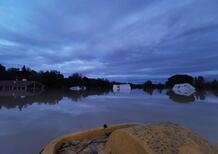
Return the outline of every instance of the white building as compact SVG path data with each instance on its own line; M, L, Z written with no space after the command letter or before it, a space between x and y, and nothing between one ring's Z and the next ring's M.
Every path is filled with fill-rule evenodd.
M188 83L183 83L185 84L178 84L174 85L173 89L171 90L173 90L175 94L187 96L189 96L196 92L195 87L194 87Z
M23 78L25 79L22 79L23 82L27 82L27 79Z
M120 85L113 85L113 92L130 92L131 91L131 87L130 84L122 84Z
M75 91L85 91L87 88L84 86L73 86L75 87L71 87L70 90Z

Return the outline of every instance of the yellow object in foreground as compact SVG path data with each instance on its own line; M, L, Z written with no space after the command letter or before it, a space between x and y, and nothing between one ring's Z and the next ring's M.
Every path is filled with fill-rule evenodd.
M218 150L217 146L193 132L189 129L174 123L158 123L154 124L132 124L114 125L110 127L106 128L99 128L83 132L76 133L69 135L63 136L56 139L46 146L42 154L72 154L77 153L86 154L90 153L111 154L218 154ZM70 141L71 145L64 147L62 144Z

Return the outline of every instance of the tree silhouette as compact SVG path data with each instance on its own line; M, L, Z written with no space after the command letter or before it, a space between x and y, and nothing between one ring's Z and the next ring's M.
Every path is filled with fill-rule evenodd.
M112 85L108 80L104 79L94 79L83 76L79 73L75 73L65 78L63 74L62 74L58 71L54 70L48 71L43 71L37 72L28 68L24 65L21 69L17 68L10 68L6 70L5 66L1 65L0 66L0 80L20 80L25 79L33 81L38 81L45 85L47 89L48 88L68 88L74 86L86 86L88 90L89 89L109 89L113 86Z
M5 72L6 71L6 67L0 64L0 72Z
M149 80L145 82L144 85L144 89L153 89L154 87L152 81Z
M68 77L66 77L58 71L54 70L48 71L42 71L38 72L34 70L32 70L24 65L22 68L10 68L6 69L6 67L0 64L0 80L19 80L26 79L32 81L36 81L40 82L44 84L46 88L68 88L74 86L84 86L88 89L100 90L105 89L112 89L113 84L122 84L114 81L112 82L108 81L110 80L97 78L98 79L90 78L89 78L78 73L74 73ZM142 84L135 84L129 83L133 89L137 88L142 89L157 89L172 88L175 84L184 83L189 83L195 86L196 89L202 89L217 90L218 88L218 82L217 80L211 81L213 82L207 81L203 78L205 77L200 76L193 78L192 76L188 75L175 75L171 77L170 77L165 84L153 84L151 80L149 80Z
M193 84L193 77L188 75L175 75L173 76L167 79L169 80L166 82L166 86L170 88L172 88L175 84L186 83Z
M195 83L193 83L196 88L199 89L204 89L205 87L205 81L204 77L200 76L196 77L195 76L194 82Z

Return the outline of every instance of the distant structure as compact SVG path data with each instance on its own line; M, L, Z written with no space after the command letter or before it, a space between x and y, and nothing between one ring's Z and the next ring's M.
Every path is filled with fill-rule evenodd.
M178 84L174 85L173 89L172 89L174 93L179 95L190 96L194 93L196 92L195 87L194 88L191 84L187 83L183 83L185 84Z
M6 80L4 81L0 81L0 96L8 96L12 95L13 96L18 95L22 95L28 92L29 93L33 93L41 91L45 90L44 89L44 85L39 82L35 81L27 81L27 79L23 79L20 81L17 80L13 81Z
M26 82L28 80L26 79L22 79L23 82Z
M113 85L113 92L130 92L131 91L131 87L130 84L122 84L120 85Z
M87 88L84 86L73 86L75 87L71 87L70 90L75 91L85 91Z

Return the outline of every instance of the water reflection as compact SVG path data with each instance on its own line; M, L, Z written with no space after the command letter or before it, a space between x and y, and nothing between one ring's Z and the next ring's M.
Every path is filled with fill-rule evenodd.
M207 92L203 90L199 91L196 91L195 96L197 100L205 100L206 98L206 96Z
M194 94L193 94L189 96L180 95L176 94L172 91L168 91L167 94L169 96L169 100L170 99L175 102L180 103L191 103L195 101L195 99Z
M145 90L146 93L150 95L153 95L154 89L150 88L149 88Z
M201 90L197 91L191 95L189 96L179 95L174 92L175 91L169 90L158 89L156 90L160 95L162 94L166 94L170 100L174 101L172 102L181 103L192 103L196 101L197 100L202 100L200 101L206 100L207 95L211 94L217 97L218 97L218 91L211 91ZM155 90L153 89L147 89L143 91L147 94L152 96Z
M196 101L196 100L200 100L202 101L206 100L206 97L210 94L215 95L213 96L218 97L217 92L218 91L210 91L200 90L202 91L197 91L193 94L189 96L184 96L176 94L172 91L168 91L167 94L171 100L177 103L192 103Z
M213 96L214 94L217 98L218 96L218 90L214 91L213 92Z
M12 94L4 95L0 95L0 109L4 107L8 109L13 108L19 108L19 110L21 110L26 107L33 104L33 103L44 104L48 104L52 105L53 104L57 104L65 97L69 98L70 99L75 102L75 101L79 101L83 98L94 95L105 95L109 93L109 91L79 91L61 90L47 90L49 91L44 91L40 93L25 93L25 97L21 97L23 96L23 94L19 95L20 94L16 93L16 96L10 95Z
M0 94L0 109L2 108L6 108L8 109L13 108L17 108L20 110L35 103L40 104L48 104L53 105L57 104L65 97L66 97L75 102L80 101L84 98L95 95L106 95L110 93L110 91L80 91L60 90L51 90L47 91L42 91L44 92L38 91L39 92L35 91L36 92L30 91L15 91L5 92L1 91ZM145 95L150 95L150 96L154 95L155 90L160 95L167 95L170 100L177 103L192 103L196 101L197 100L205 100L209 92L215 96L218 97L218 91L210 91L212 92L204 91L198 91L195 93L189 96L184 96L176 94L173 91L169 90L160 90L149 89L145 90Z
M178 123L188 127L217 143L218 143L218 122L217 118L218 114L218 107L217 98L214 98L218 93L210 91L203 91L195 93L191 101L200 102L188 105L172 103L172 101L177 101L181 102L181 98L175 99L175 95L167 92L167 90L152 90L145 92L142 90L134 90L128 93L113 93L109 91L88 91L76 92L65 90L50 90L42 93L24 97L26 98L7 96L0 96L0 125L0 153L9 154L15 154L19 153L26 154L37 153L49 142L58 136L69 133L88 129L102 126L105 123L109 124L135 122L145 123L149 122L170 121ZM16 142L18 138L20 142ZM10 148L12 144L14 148ZM204 99L204 101L198 101Z

